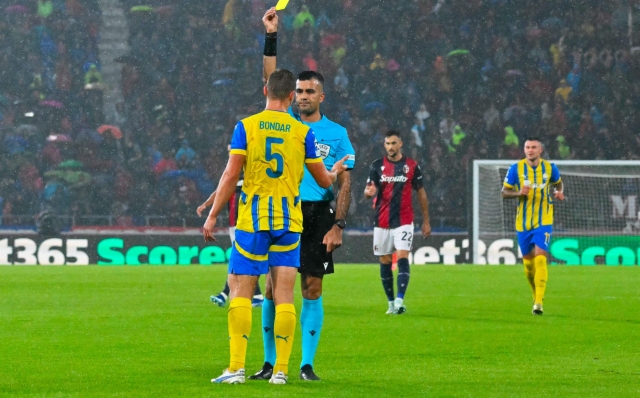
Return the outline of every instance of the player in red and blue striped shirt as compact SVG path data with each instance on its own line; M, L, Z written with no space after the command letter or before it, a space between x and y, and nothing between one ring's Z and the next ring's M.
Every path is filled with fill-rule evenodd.
M399 132L391 130L386 135L384 143L387 156L373 162L370 169L370 174L364 194L366 198L375 197L376 219L374 231L374 254L380 257L380 270L383 287L388 299L388 306L387 314L401 314L405 312L404 297L409 282L410 272L408 259L412 244L414 229L413 219L414 215L412 203L412 191L416 190L423 217L422 236L426 238L431 232L428 209L428 201L422 180L422 173L416 161L403 155L401 149L403 144ZM394 248L398 259L397 296L394 301L393 275L391 267Z

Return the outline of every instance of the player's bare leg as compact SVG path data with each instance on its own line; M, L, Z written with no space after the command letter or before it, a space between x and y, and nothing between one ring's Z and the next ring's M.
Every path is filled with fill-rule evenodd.
M323 276L315 276L307 274L300 274L301 278L301 288L303 299L303 307L301 313L302 339L302 359L300 373L300 379L310 381L319 381L320 379L315 373L313 369L313 364L318 345L323 323L324 314L322 302L322 292Z
M262 330L264 354L264 363L262 368L257 372L249 377L250 380L270 380L272 376L276 358L274 327L275 317L275 309L271 271L265 277L265 284L264 299L262 307Z
M397 296L394 302L395 314L402 314L406 312L406 307L404 304L404 296L409 283L410 275L410 269L408 259L409 255L409 251L405 250L397 250L396 252L398 265L397 286Z

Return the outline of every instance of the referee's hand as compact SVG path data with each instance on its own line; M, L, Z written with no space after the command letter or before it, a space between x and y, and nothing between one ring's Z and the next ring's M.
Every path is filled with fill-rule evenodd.
M327 252L332 252L338 248L342 245L342 230L338 226L334 225L327 233L324 237L322 242L327 248Z

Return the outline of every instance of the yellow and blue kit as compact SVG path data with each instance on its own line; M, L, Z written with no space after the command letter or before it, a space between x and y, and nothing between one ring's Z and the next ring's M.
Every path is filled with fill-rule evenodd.
M231 154L246 155L244 170L245 179L240 196L235 242L230 256L229 273L244 275L254 275L267 274L269 266L286 266L299 267L300 235L302 231L302 215L299 189L304 173L304 164L322 162L321 157L316 153L315 136L311 129L284 112L266 110L238 122L231 141Z
M503 186L507 188L520 190L526 180L530 182L530 190L528 195L519 197L515 227L517 232L519 245L523 256L528 253L536 246L548 251L551 238L553 222L553 193L550 185L557 185L561 180L560 173L556 165L542 158L536 167L529 166L525 158L509 167Z

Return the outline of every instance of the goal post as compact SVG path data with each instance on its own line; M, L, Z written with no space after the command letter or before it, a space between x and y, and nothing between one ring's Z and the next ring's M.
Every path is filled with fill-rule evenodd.
M550 251L552 262L570 265L593 265L597 264L618 265L640 265L640 161L620 161L572 160L568 161L552 161L559 169L564 185L566 200L554 203L554 228ZM515 221L518 199L502 200L501 192L508 168L518 160L474 160L472 174L472 206L470 232L472 263L480 264L516 263L522 255L519 251L516 239Z

